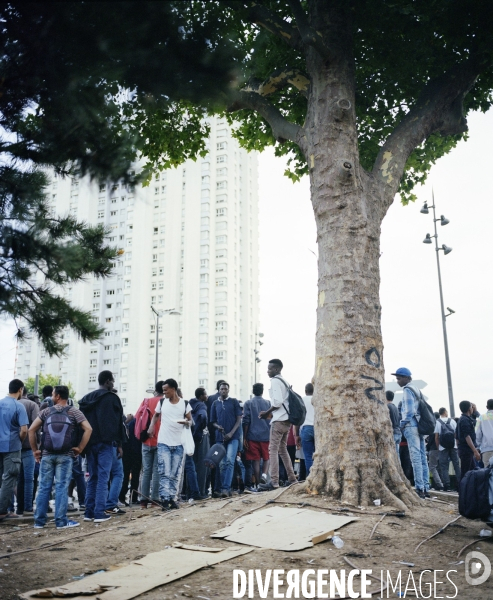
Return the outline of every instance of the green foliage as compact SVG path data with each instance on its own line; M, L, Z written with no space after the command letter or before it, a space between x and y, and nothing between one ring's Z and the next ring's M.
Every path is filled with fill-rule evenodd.
M75 401L76 396L76 392L71 383L72 382L65 382L55 375L47 374L40 374L39 377L38 393L40 397L40 401L42 401L42 390L44 386L49 385L54 387L58 385L66 385L69 389L69 397ZM24 382L28 393L34 393L35 379L36 378L30 377Z

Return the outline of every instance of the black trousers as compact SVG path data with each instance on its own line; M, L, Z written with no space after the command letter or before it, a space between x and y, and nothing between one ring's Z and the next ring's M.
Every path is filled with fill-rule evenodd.
M140 474L142 465L142 454L134 452L124 449L123 458L123 466L124 476L119 497L120 502L124 503L126 494L128 490L129 482L131 476L131 491L130 502L135 503L138 501L138 494Z

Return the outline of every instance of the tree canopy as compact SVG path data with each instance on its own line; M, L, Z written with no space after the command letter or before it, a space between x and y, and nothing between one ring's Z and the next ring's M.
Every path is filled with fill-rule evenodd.
M76 399L76 392L71 383L62 381L59 376L48 374L40 374L39 378L38 393L40 395L40 399L42 402L41 394L43 387L47 385L50 385L54 387L58 385L66 385L69 389L69 397L75 401ZM30 377L24 382L25 386L28 393L34 393L35 383L35 378Z

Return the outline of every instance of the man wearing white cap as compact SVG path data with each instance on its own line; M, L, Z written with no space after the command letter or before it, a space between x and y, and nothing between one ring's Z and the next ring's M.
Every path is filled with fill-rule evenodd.
M419 405L419 392L415 387L410 385L412 380L411 371L406 368L400 368L393 374L396 378L398 385L403 388L403 399L400 406L401 414L400 426L404 436L407 441L414 474L416 492L421 498L430 497L429 492L429 472L426 454L426 448L424 437L418 433L418 422L420 418Z

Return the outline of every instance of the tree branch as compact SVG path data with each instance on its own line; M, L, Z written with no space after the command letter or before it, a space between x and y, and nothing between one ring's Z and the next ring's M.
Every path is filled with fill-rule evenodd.
M412 152L432 134L437 133L444 135L455 135L467 131L467 123L463 113L463 99L474 84L476 79L484 67L478 60L471 59L456 65L443 75L431 81L425 86L416 103L397 126L381 148L372 170L373 175L385 188L386 208L390 205L398 189L408 159Z
M300 33L298 29L272 12L266 7L256 2L252 1L250 2L229 2L230 6L241 4L246 11L246 18L251 22L265 29L271 33L282 39L290 46L297 49L302 49L302 41Z
M253 79L241 90L245 92L253 92L264 97L269 95L289 85L293 86L301 92L306 98L308 95L308 89L310 84L310 80L308 76L298 69L293 68L281 69L274 71L269 78L262 82L259 80Z
M241 91L237 93L237 97L233 104L228 108L228 112L234 112L243 109L249 109L258 112L267 122L270 126L276 141L282 143L288 140L299 144L303 135L303 128L287 120L278 109L271 104L267 99L253 92Z
M299 0L288 0L288 2L294 15L301 38L304 45L313 47L318 52L322 58L329 60L331 57L330 51L325 44L321 34L310 26L307 16Z

